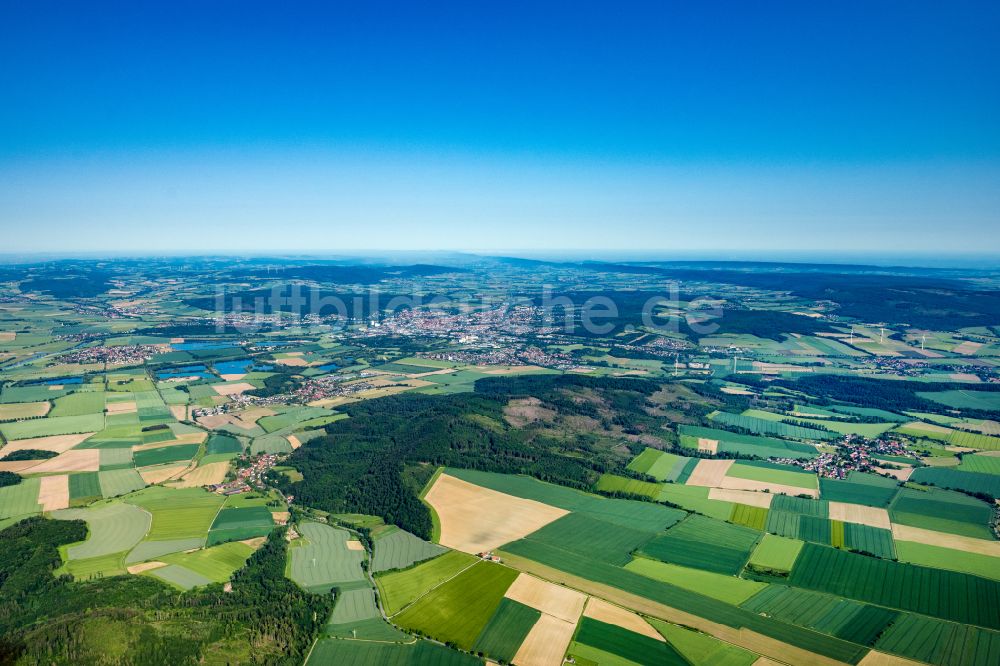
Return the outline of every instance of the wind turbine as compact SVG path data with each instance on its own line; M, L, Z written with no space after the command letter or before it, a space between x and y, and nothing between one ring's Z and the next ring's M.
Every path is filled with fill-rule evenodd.
M880 343L881 345L884 341L884 327L880 327Z
M850 344L854 345L853 344L854 331L854 327L853 323L851 327L850 338Z
M921 346L921 350L924 351L925 342L926 338L926 333L922 333Z
M674 371L673 374L676 377L678 373L678 354L675 353Z

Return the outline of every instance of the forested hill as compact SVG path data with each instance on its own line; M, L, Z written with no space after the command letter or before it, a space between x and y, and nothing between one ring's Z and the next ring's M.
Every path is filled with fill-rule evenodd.
M149 576L116 576L75 583L70 576L54 577L53 572L61 563L58 547L87 538L85 522L52 520L35 517L26 519L0 532L0 663L73 664L106 663L109 649L118 657L113 663L191 665L206 663L299 665L332 609L332 598L305 592L284 576L286 545L283 528L278 528L233 578L232 591L227 593L219 583L182 594Z
M291 482L282 474L274 479L300 503L333 512L358 512L378 515L426 539L431 535L431 517L417 495L437 465L456 466L497 472L526 474L568 486L590 488L602 472L623 467L632 453L622 442L641 437L669 437L665 418L657 417L650 403L660 385L639 379L562 376L532 376L513 378L489 378L476 382L476 392L443 396L406 394L361 402L342 408L350 417L327 426L327 436L312 440L294 452L287 462L304 475L300 482Z

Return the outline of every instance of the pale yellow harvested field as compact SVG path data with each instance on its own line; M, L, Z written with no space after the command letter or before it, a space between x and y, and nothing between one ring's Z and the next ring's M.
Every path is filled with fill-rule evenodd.
M970 355L976 353L979 349L983 347L982 343L969 341L965 341L956 346L953 350L954 353L965 355Z
M223 380L229 382L242 380L246 375L246 373L240 373L236 374L225 374L219 375Z
M690 476L686 485L710 487L720 487L726 475L733 463L733 460L712 460L706 459L699 461Z
M780 662L776 661L767 657L761 657L753 662L752 666L785 666Z
M452 368L439 368L441 369L436 369L425 372L408 374L405 376L412 378L419 378L427 376L437 375L442 374L446 374L456 371Z
M513 662L519 666L561 666L566 651L572 638L576 626L576 622L569 622L547 615L543 614L531 629L515 655Z
M133 565L126 568L129 574L136 574L166 566L166 563L157 561L152 561Z
M11 342L16 339L16 332L4 331L0 331L0 343Z
M35 460L17 461L4 461L0 460L0 471L6 471L18 473L38 464L39 461Z
M42 507L42 511L51 511L68 508L70 499L69 486L69 476L64 474L62 475L57 475L41 477L40 482L38 498L38 502Z
M56 391L61 390L65 387L62 385L50 385L49 388L50 391Z
M841 502L831 501L829 505L829 519L886 529L891 529L890 517L885 509Z
M268 537L256 537L251 539L241 540L240 542L253 548L256 550L266 542Z
M698 438L698 450L712 454L716 454L718 449L719 441L714 439L702 438Z
M286 525L290 518L290 512L286 511L272 511L271 514L275 524L280 525Z
M299 357L291 357L289 358L283 358L275 359L275 362L282 365L293 367L305 367L310 364L304 359Z
M241 394L247 391L256 389L255 385L245 382L239 382L241 383L229 384L225 384L213 385L212 388L220 395L228 396Z
M285 438L289 443L293 450L299 448L302 444L300 440L294 435L287 435Z
M938 532L932 530L902 525L892 524L893 537L898 541L908 541L949 548L972 553L976 553L1000 558L1000 541L994 541Z
M0 420L33 418L45 416L51 408L50 402L35 402L33 403L22 403L0 404Z
M184 472L190 466L183 464L179 465L175 464L168 464L141 468L137 470L144 482L148 484L158 484L178 476Z
M441 526L440 544L454 549L473 554L494 549L504 544L523 537L567 514L568 511L535 501L520 498L477 486L446 474L441 474L424 499L437 511Z
M185 342L185 338L181 337L177 337L175 338L171 338L170 340L170 344L182 344Z
M53 458L46 460L31 468L32 473L72 472L93 471L98 471L100 467L100 449L73 449L64 452Z
M52 451L62 453L71 449L95 434L96 433L83 433L79 434L51 436L45 437L10 441L7 446L0 449L0 459L13 451L28 449Z
M174 405L169 407L170 412L175 419L179 421L183 421L188 419L188 410L187 406L181 405Z
M904 428L938 434L949 434L952 430L946 427L920 421L916 421L905 424Z
M521 572L506 592L505 597L518 602L564 621L576 623L582 612L587 599L586 595L572 589L554 584Z
M719 390L724 393L732 395L754 395L754 393L748 389L740 388L732 386L722 386Z
M775 495L771 493L755 492L751 491L721 488L710 488L708 496L709 499L738 503L763 508L769 508Z
M870 650L858 664L858 666L921 666L923 662L914 661L886 653ZM757 666L757 662L752 666Z
M106 404L106 410L108 414L116 414L133 413L137 411L137 404L133 401L131 402L110 402Z
M664 637L639 615L595 597L590 597L583 614L586 617L623 628L638 634L660 641L665 643Z
M889 469L876 467L875 470L881 474L887 474L901 481L908 481L914 470L913 466L900 469Z
M819 493L818 489L812 489L782 484L731 477L725 477L719 485L719 487L730 489L757 491L767 491L771 493L793 495L805 494L814 497L818 497ZM688 485L692 485L689 480Z
M970 382L975 383L980 382L980 378L976 375L969 373L951 373L949 376L950 379L957 381Z
M196 468L182 477L175 487L184 488L197 487L222 483L225 479L230 463L227 461L210 463Z
M345 542L348 550L357 551L364 551L364 547L360 541L356 540L349 540Z

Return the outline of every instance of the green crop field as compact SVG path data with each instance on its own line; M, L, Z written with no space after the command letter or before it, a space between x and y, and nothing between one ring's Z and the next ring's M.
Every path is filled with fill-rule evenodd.
M78 416L50 417L0 424L0 431L7 440L16 440L58 435L97 432L103 430L105 422L103 413Z
M1000 633L969 626L965 626L910 614L905 612L893 625L889 627L875 645L878 650L929 663L950 666L994 666L1000 653Z
M816 448L812 445L775 438L733 433L724 430L685 425L681 425L678 430L682 437L711 439L719 442L719 450L722 451L762 457L812 458L818 455Z
M717 412L711 416L712 420L721 424L745 429L759 435L771 435L779 437L788 437L796 439L827 440L837 439L841 436L837 433L792 425L772 420L723 412Z
M325 591L337 584L361 581L366 579L361 563L367 559L366 551L348 549L346 542L354 538L349 532L316 522L303 522L298 526L302 537L301 543L289 550L289 577L301 586L311 591ZM238 511L267 510L262 507L251 509L227 509L223 511Z
M122 562L124 553L113 553L93 558L68 560L57 570L57 574L68 573L78 580L86 580L90 578L123 575L127 573L123 567Z
M69 395L58 398L54 401L52 410L48 416L52 417L69 417L103 413L105 406L105 394L101 392L76 392Z
M988 495L995 498L1000 498L1000 475L993 473L984 473L953 469L928 467L914 470L910 478L911 482L917 482L955 490Z
M641 635L618 626L598 621L585 616L580 620L574 640L577 643L598 649L636 664L653 664L665 666L687 666L687 661L675 650L665 642Z
M744 609L759 613L765 613L775 618L863 645L870 645L885 628L898 616L897 612L826 594L779 585L771 585L741 605Z
M122 469L102 471L98 473L99 483L103 497L108 498L123 495L144 488L146 485L139 474L133 469Z
M760 569L790 572L804 544L802 541L766 533L750 557L749 564Z
M19 516L24 516L41 512L41 507L38 503L38 497L40 482L39 478L28 478L15 485L0 487L0 519L4 519Z
M118 447L107 446L100 449L100 466L102 470L119 469L126 467L132 467L132 451L131 447L126 445Z
M722 641L711 636L689 628L668 623L649 617L648 622L662 635L666 638L670 645L692 664L702 664L714 666L751 666L759 657L754 653Z
M665 454L660 450L646 447L642 452L629 462L627 468L640 473L648 474L652 466Z
M206 450L207 454L242 453L243 448L239 440L234 437L228 435L212 434L209 438L207 443Z
M193 588L212 584L212 580L192 570L182 566L174 564L168 564L167 566L161 567L147 571L144 575L149 575L159 579L181 590L188 590Z
M892 534L890 530L872 527L871 526L851 523L844 523L843 527L844 531L844 546L849 549L871 554L886 559L896 559L896 554Z
M895 541L895 548L899 561L923 566L962 572L993 579L1000 580L1000 558L976 553L966 552L954 549L907 541Z
M583 514L569 513L524 538L549 544L571 552L575 552L616 565L623 565L630 560L630 554L651 539L653 534L649 532L635 530L587 516Z
M142 467L180 461L186 461L192 459L198 451L200 445L196 444L181 444L136 451L133 453L134 464L138 467Z
M391 615L400 611L429 589L454 576L478 561L474 556L456 551L448 551L447 553L406 570L387 573L377 577L376 581L386 613Z
M825 500L820 500L784 495L777 495L773 498L770 509L772 513L776 511L789 512L798 514L825 518L829 518L829 503Z
M155 559L164 555L202 548L207 540L203 537L195 538L154 541L143 541L136 545L125 557L125 564L129 565L136 563Z
M648 557L662 561L719 573L736 574L742 569L760 535L757 531L697 515L692 515L662 535L656 537L644 545L639 552Z
M726 475L731 477L792 486L807 489L814 489L818 487L816 474L798 468L759 461L739 461L732 465Z
M669 502L690 511L697 512L719 520L729 520L735 503L710 499L708 497L710 489L706 487L690 486L675 484L665 484L658 500Z
M379 535L374 540L374 550L372 570L378 572L409 567L413 564L436 556L444 552L444 548L438 545L427 542L403 530L397 529Z
M539 611L507 598L502 598L492 616L475 641L473 650L498 660L510 663L513 659L523 641L541 615Z
M661 481L675 481L689 459L684 457L650 448L647 448L628 464L628 468L634 471L647 474Z
M53 512L52 517L63 520L85 520L89 531L87 539L82 543L68 546L66 550L68 559L87 559L130 550L146 536L151 524L151 517L149 513L133 505L119 502L111 502L101 506L89 507L85 509L67 509Z
M483 661L475 656L457 651L421 639L413 644L400 644L331 639L325 639L317 642L308 659L307 666L481 666Z
M716 573L667 563L640 557L628 563L624 568L629 571L660 581L697 592L728 603L738 605L764 588L767 584Z
M176 489L154 486L129 496L128 502L146 509L153 515L152 526L147 537L149 541L168 541L180 539L205 538L216 516L225 500L221 496L210 493L200 488Z
M607 473L601 476L596 485L596 490L611 493L627 493L633 495L646 497L654 501L658 498L662 488L661 484L638 480Z
M734 507L728 521L738 525L742 525L756 530L763 531L767 522L768 513L768 509L760 507L751 506L737 503Z
M841 480L825 478L820 479L820 493L824 500L843 502L878 507L887 507L898 492L897 482L876 477L880 481L874 482L866 481L867 477L856 475L850 475L847 480Z
M471 483L519 497L530 499L633 529L645 531L659 531L676 522L684 513L668 507L647 502L606 498L577 490L540 481L532 477L447 468L444 472Z
M419 599L393 618L395 623L407 628L420 631L439 640L453 643L466 650L471 649L477 638L492 616L508 588L518 575L517 571L504 566L485 562L479 562L441 585Z
M789 582L795 586L932 616L943 619L995 629L1000 628L1000 617L994 612L1000 599L1000 582L976 577L961 573L928 568L882 560L806 543L793 571Z
M309 420L321 417L329 417L335 414L329 410L316 407L297 407L273 416L266 416L258 420L258 424L268 433L272 433Z
M996 412L1000 411L1000 393L983 391L967 390L949 390L936 392L920 392L916 394L921 397L955 409L975 409Z
M214 582L221 583L229 580L234 572L243 567L246 561L255 550L251 547L239 542L231 542L199 550L189 553L175 553L161 556L159 560L172 564L179 565L185 568L205 577Z
M992 510L989 504L955 492L936 489L918 490L914 488L902 488L889 509L891 520L895 523L978 538L994 539L989 526L992 515Z
M965 472L972 472L986 474L1000 475L1000 456L977 454L963 456L961 463L954 469Z
M207 542L209 546L229 541L243 540L256 537L265 536L273 529L274 523L271 513L265 506L253 506L242 508L222 508L209 530Z
M70 501L84 501L90 499L102 498L102 494L99 480L99 476L97 472L84 472L70 475L69 478Z

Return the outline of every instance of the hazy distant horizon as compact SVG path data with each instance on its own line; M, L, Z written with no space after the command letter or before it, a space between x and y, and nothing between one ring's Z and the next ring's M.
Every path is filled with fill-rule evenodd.
M561 250L500 248L496 249L446 249L434 250L374 249L354 250L305 250L271 251L264 249L253 251L231 251L223 249L208 249L198 252L180 249L135 250L76 252L72 251L23 253L0 252L0 264L27 264L66 260L118 260L147 258L266 259L333 261L368 260L400 265L411 263L432 263L452 257L513 258L558 262L592 261L597 262L749 262L836 265L868 265L886 268L910 268L1000 270L1000 254L983 252L922 254L912 252L895 254L870 252L779 250L756 252L722 249L602 251L574 249Z

